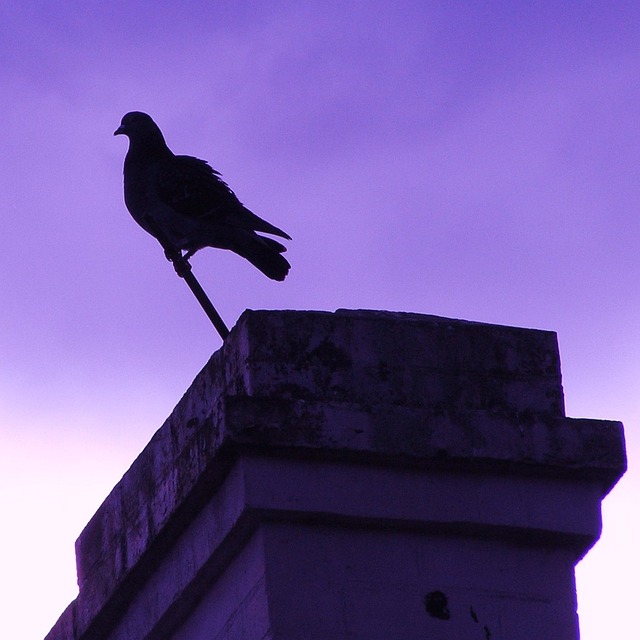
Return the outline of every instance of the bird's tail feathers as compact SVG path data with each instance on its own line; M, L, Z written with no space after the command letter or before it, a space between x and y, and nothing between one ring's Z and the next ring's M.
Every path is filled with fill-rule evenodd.
M283 253L288 249L279 242L273 239L261 236L258 236L262 242L278 253Z
M245 228L260 232L278 236L291 241L291 237L281 229L261 218L245 207L243 208L242 224L247 226ZM236 225L240 224L240 221L236 218L235 223Z
M254 233L251 234L246 234L242 240L232 249L237 253L246 259L264 274L271 279L278 281L284 280L290 269L290 263L281 255L287 249L280 243L270 238L266 238Z

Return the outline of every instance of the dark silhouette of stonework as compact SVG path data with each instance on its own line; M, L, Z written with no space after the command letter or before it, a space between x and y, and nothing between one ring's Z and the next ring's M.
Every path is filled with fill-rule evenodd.
M46 640L281 640L464 639L573 640L578 638L574 565L600 537L600 502L626 470L622 424L616 422L565 417L556 334L551 332L490 325L422 315L368 311L308 312L247 312L191 385L175 409L81 533L76 548L80 594L59 619Z

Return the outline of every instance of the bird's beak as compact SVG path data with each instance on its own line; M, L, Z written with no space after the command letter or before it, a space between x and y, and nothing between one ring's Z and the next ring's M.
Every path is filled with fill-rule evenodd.
M115 130L113 135L125 134L125 129L124 125L120 125L118 128L118 129Z

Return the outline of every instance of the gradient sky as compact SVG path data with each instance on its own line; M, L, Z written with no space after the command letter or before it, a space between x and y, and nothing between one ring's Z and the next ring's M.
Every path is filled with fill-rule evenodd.
M173 151L207 158L251 209L293 235L288 254L293 269L284 284L271 282L238 256L208 249L193 258L194 271L230 327L245 308L302 309L370 308L408 311L558 331L567 410L571 417L620 419L625 423L631 469L604 503L604 537L577 569L582 640L631 637L637 621L640 456L640 215L640 6L639 2L499 1L284 1L82 2L5 2L0 9L1 99L0 230L7 243L0 254L0 514L0 596L3 634L12 640L41 639L76 593L73 544L81 529L167 415L221 341L156 242L132 221L122 202L122 164L128 141L112 135L125 111L144 110L156 119Z

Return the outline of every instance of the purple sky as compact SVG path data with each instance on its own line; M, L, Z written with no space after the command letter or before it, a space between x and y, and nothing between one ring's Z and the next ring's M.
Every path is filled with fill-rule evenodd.
M287 2L68 2L4 3L0 11L2 154L0 158L0 229L7 243L0 255L0 508L4 524L0 531L0 599L3 603L3 633L14 640L41 638L75 594L74 542L80 530L167 415L221 341L154 241L132 221L122 202L122 166L127 140L111 136L126 110L144 110L156 119L173 151L207 158L251 209L293 235L287 255L293 268L285 283L272 283L239 257L222 251L203 250L192 261L196 274L230 327L245 308L335 309L341 307L402 310L558 331L568 416L624 420L632 468L604 504L604 538L577 570L582 640L625 637L637 624L635 584L640 573L637 457L640 453L640 245L640 5L636 2L501 1Z

